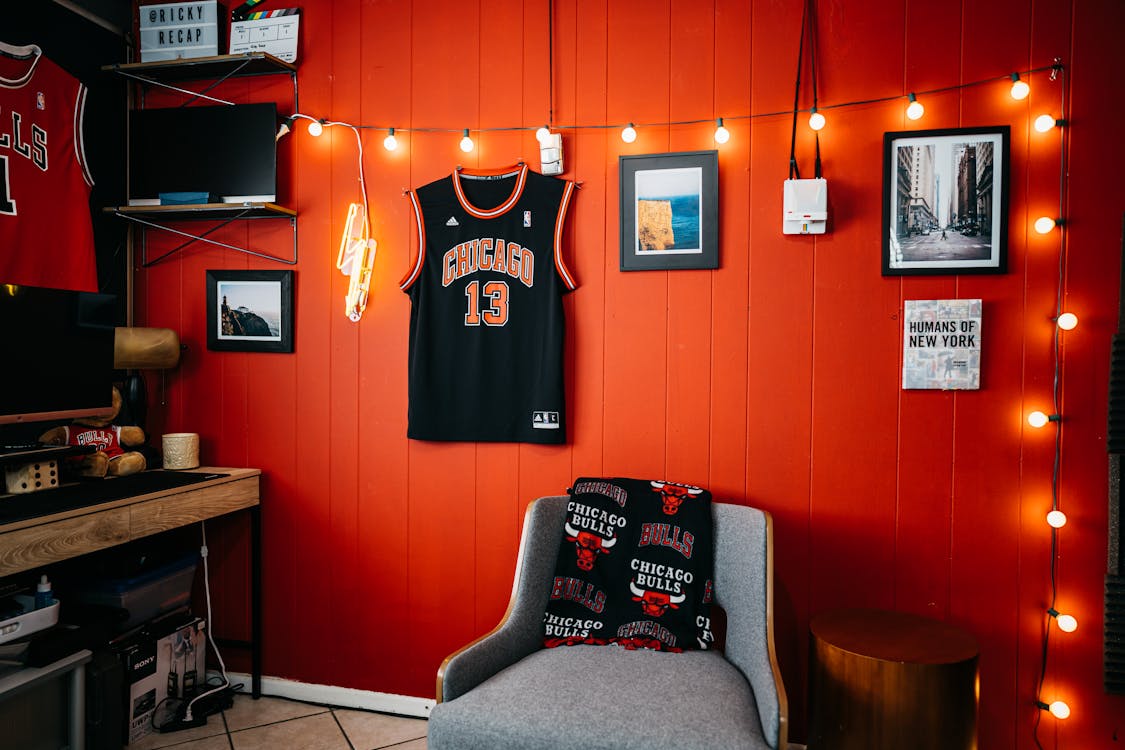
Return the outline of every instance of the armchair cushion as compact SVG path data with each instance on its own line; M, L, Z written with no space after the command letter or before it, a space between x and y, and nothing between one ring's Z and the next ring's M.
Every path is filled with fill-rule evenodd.
M687 649L705 649L713 638L707 625L713 590L713 556L711 494L704 489L668 482L618 478L578 478L570 492L544 624L544 646L617 643L629 649L643 648L678 652Z
M650 750L654 747L707 750L715 748L768 750L751 688L740 671L715 651L692 651L679 654L578 645L570 648L539 650L498 673L455 701L437 704L431 714L428 742L430 747L481 750L614 747L623 750Z

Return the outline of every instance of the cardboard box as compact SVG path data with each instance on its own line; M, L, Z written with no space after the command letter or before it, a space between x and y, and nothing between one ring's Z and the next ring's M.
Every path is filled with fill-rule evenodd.
M180 615L164 618L141 630L120 645L119 651L125 667L126 715L126 735L128 744L134 743L155 730L153 724L154 714L161 721L174 706L164 703L167 698L190 698L202 689L206 682L205 662L206 624L203 618Z
M143 5L138 8L141 61L146 62L212 56L220 54L220 14L225 28L226 17L225 10L216 0L196 0L192 2L179 2Z

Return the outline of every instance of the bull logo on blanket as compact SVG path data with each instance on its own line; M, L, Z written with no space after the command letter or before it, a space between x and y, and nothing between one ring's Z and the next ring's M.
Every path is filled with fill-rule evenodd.
M672 595L662 592L640 589L635 582L630 581L630 589L633 594L632 600L640 603L643 614L650 617L662 617L669 608L678 609L680 604L686 599L686 594Z
M663 512L667 515L675 515L678 511L684 500L702 494L705 490L692 486L667 482L651 481L650 483L656 493L660 493L663 504Z
M591 571L599 554L609 554L609 550L617 543L617 539L604 539L590 532L576 530L568 521L565 525L566 540L575 543L577 558L576 564L582 570Z

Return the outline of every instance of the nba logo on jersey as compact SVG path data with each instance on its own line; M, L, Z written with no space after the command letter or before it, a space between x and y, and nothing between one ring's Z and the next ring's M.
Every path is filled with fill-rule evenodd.
M535 411L533 414L533 421L532 425L534 429L559 429L559 413L554 411Z
M523 213L523 227L528 228L532 226L531 219L531 211L525 210Z
M37 92L36 99L36 103L37 109L41 110L45 110L45 95L41 92Z

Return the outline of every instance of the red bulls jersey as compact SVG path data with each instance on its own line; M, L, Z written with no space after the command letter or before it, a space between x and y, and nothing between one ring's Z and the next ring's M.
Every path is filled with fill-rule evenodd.
M576 287L562 260L561 244L565 214L575 184L530 171L525 164L498 170L461 170L409 193L417 221L419 249L414 265L400 284L412 302L410 325L408 438L433 440L565 443L566 439L563 369L564 329L562 295Z
M98 427L75 424L65 427L67 445L80 446L94 446L96 450L104 452L112 458L125 452L120 442L120 434L121 428L118 426Z
M84 85L44 56L38 46L16 47L0 42L0 282L97 292L98 287L89 198L92 181L86 165L82 140L82 121L86 92Z

